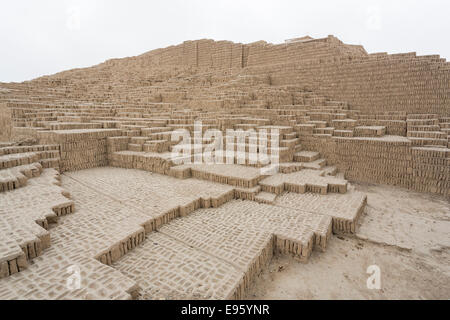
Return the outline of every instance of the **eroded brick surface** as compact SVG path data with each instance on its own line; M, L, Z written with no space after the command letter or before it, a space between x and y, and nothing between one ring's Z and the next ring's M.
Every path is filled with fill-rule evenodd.
M0 139L0 173L0 298L84 298L125 299L138 295L141 299L176 298L242 298L255 276L275 253L289 254L305 260L314 248L325 249L332 232L355 233L358 219L366 204L366 196L351 187L350 181L388 184L446 196L450 195L450 115L448 105L449 63L438 56L419 57L414 54L368 54L362 46L347 45L333 36L320 39L296 38L281 44L269 44L263 41L247 44L203 39L152 51L137 57L111 60L90 68L72 70L21 83L0 84ZM215 130L219 144L229 151L216 150L227 159L226 165L197 163L199 152L205 151L213 140L209 130ZM78 266L82 274L82 289L69 290L67 286L67 267ZM249 134L235 143L228 140L238 130ZM182 154L175 152L179 146L187 146L192 151ZM180 130L193 138L176 137ZM63 189L57 185L61 172ZM201 161L208 162L207 155L200 155ZM265 133L255 141L254 133ZM181 160L196 161L194 166ZM194 133L200 121L202 129Z

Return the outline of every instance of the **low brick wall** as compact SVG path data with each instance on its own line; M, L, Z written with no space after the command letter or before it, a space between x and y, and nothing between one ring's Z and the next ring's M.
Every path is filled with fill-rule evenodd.
M56 144L60 145L61 159L60 164L61 172L72 171L104 166L108 165L107 146L107 137L121 136L122 131L117 129L90 129L86 130L69 130L47 131L38 131L38 138L41 143L52 144Z

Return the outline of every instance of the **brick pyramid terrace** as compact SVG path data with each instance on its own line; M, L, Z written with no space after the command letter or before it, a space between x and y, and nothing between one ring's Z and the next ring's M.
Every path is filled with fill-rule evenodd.
M350 182L390 185L450 197L450 63L438 56L418 56L414 53L396 54L368 54L362 46L345 44L332 35L322 39L296 38L277 45L263 41L247 44L202 39L151 51L136 57L110 60L89 68L71 70L21 83L0 83L0 157L0 299L242 299L274 255L288 255L306 263L313 251L325 252L336 234L355 235L358 219L366 208L367 196ZM179 142L172 139L173 132L183 128L194 136L194 123L201 121L203 133L213 128L224 133L224 146L227 130L279 131L279 145L268 144L266 153L280 157L276 172L267 172L265 164L233 156L228 164L180 163L174 151ZM66 283L73 265L81 271L81 287L73 289ZM263 151L249 139L245 139L243 148ZM212 142L203 136L204 145Z

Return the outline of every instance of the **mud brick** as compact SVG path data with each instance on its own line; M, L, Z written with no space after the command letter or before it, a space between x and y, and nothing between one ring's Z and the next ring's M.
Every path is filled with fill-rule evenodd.
M400 186L419 191L446 195L450 194L449 111L449 63L438 56L417 56L415 52L403 54L368 54L362 46L347 45L332 35L318 40L305 36L278 45L261 41L248 44L202 39L151 51L141 56L109 60L98 66L66 72L21 83L0 84L0 141L0 155L0 275L3 279L0 298L68 299L193 298L242 299L256 276L276 251L306 260L315 248L324 250L332 232L355 233L358 218L366 205L367 197L350 188L346 179L365 182ZM229 165L179 165L171 152L177 142L170 140L174 130L184 129L192 135L195 121L203 121L202 134L215 127L225 133L227 129L267 131L267 148L256 146L257 152L279 157L279 172L270 175L263 163L251 163L247 155L240 166L236 154ZM66 266L79 265L83 273L83 288L72 292L57 284L66 281ZM233 151L242 146L247 153L255 147L247 136L242 145L234 144ZM280 140L274 143L272 130L278 130ZM68 186L73 196L73 201L61 186ZM64 216L64 224L56 224ZM99 168L108 165L117 168Z

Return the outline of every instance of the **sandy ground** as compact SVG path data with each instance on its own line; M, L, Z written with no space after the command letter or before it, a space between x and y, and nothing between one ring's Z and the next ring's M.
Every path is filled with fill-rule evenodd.
M355 236L347 236L335 235L331 240L325 253L315 251L306 264L285 256L277 256L259 277L248 294L247 299L450 299L450 200L434 195L418 193L394 187L363 184L357 184L355 188L368 194L368 204L364 213L359 222L359 227ZM381 273L381 289L368 289L366 283L370 274L365 272L370 265L378 265Z

